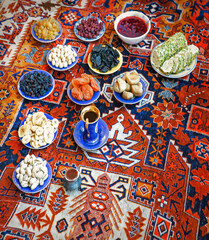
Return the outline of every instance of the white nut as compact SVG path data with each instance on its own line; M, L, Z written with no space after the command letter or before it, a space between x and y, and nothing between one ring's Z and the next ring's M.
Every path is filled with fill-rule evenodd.
M68 65L67 61L66 63L67 58L63 63L63 67L66 68Z
M18 180L20 176L19 172L16 176L16 177Z
M28 182L28 175L24 175L23 178L23 180Z
M23 160L20 164L21 168L26 169L27 167L27 163L26 165L24 161Z
M31 166L35 165L34 164L34 159L31 158L29 163L30 163Z
M43 166L46 166L47 162L45 159L43 162Z
M41 162L43 162L43 159L41 157L37 157L36 160L36 161Z
M37 172L35 175L38 179L42 179L44 175L45 174L41 171Z
M32 170L33 174L34 173L38 172L39 168L39 166L35 165L34 166Z
M20 172L20 167L19 167L16 169L16 173L19 174Z
M27 181L23 181L20 183L23 188L26 187L28 187L28 182Z
M31 176L32 172L31 173L31 168L29 167L27 167L26 171L28 176Z
M37 179L35 178L30 178L29 183L31 185L36 182Z
M40 178L39 183L41 186L44 184L44 180L42 179L41 180Z
M19 178L18 178L21 183L23 180L23 175L21 174L19 174Z
M31 186L31 190L33 190L39 185L39 181L35 181Z
M25 173L25 169L21 167L20 170L20 172L23 176Z
M44 182L48 177L48 174L44 174L43 178Z
M41 167L43 168L41 169L45 176L46 173L47 174L48 174L48 170L46 166L45 167Z

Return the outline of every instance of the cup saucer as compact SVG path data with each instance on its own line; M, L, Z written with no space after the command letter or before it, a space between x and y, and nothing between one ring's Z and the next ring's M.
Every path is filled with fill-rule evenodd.
M73 135L74 135L74 139L78 146L87 151L95 150L102 147L106 142L108 138L109 134L109 130L107 125L105 121L100 118L98 121L98 125L99 139L98 143L94 144L90 144L86 141L85 141L83 137L84 131L84 122L81 120L79 121L75 127Z

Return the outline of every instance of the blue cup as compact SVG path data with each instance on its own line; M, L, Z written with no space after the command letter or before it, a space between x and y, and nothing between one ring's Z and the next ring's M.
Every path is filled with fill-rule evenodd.
M95 106L91 105L86 107L81 111L81 118L84 123L84 129L83 138L86 143L90 145L92 145L97 144L99 140L98 123L98 122L100 118L100 112L98 108Z
M71 168L67 170L65 174L63 182L64 184L64 186L66 190L70 190L71 191L79 188L81 184L81 178L80 174L78 170L74 168Z

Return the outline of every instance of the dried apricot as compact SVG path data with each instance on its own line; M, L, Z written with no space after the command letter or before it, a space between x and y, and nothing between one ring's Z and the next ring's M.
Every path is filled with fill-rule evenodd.
M91 81L85 78L74 78L71 83L71 84L73 87L87 84Z
M83 94L83 98L86 100L90 100L93 96L94 92L92 88L89 84L85 84L87 85L82 85L81 88L81 90Z
M81 77L88 79L90 82L90 84L94 91L99 91L99 87L96 81L93 76L85 73L81 74Z
M76 86L71 89L71 93L72 97L78 100L83 100L83 93L79 87Z

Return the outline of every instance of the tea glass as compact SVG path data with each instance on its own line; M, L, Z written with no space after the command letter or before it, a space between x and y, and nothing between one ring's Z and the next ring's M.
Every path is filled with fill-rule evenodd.
M84 141L91 145L96 144L99 142L98 122L100 118L100 113L99 109L95 106L89 105L91 106L86 106L81 112L81 119L84 123L84 130L83 137Z

